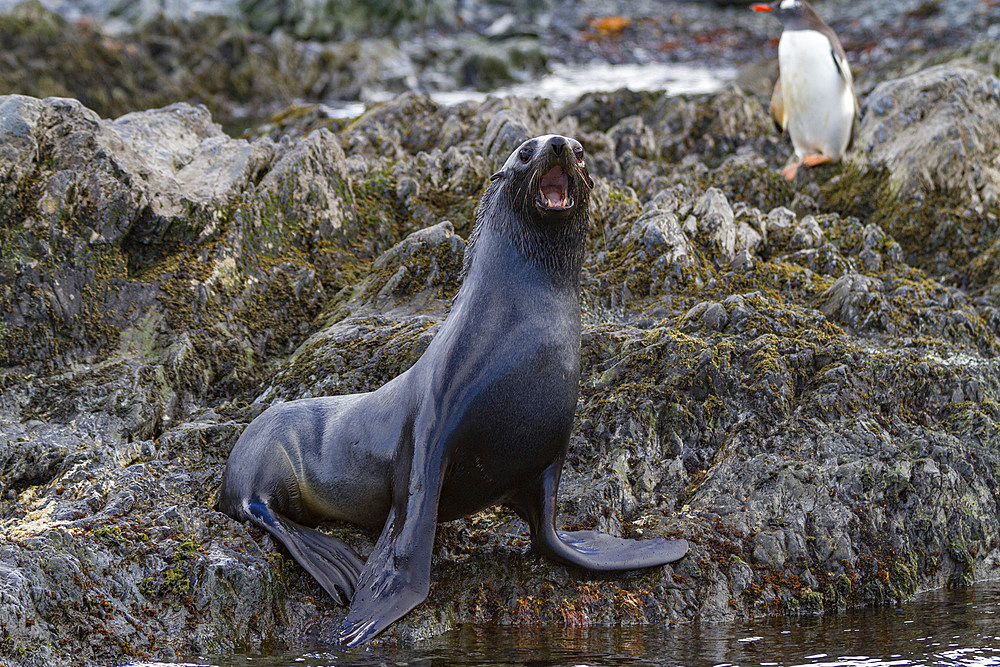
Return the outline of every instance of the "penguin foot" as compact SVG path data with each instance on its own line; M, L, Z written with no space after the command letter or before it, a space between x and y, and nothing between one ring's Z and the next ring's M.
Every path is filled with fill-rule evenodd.
M796 162L786 166L782 169L782 173L786 180L790 181L794 181L797 171L797 170L801 163Z
M830 162L832 161L831 157L823 154L808 154L803 157L802 163L810 167Z

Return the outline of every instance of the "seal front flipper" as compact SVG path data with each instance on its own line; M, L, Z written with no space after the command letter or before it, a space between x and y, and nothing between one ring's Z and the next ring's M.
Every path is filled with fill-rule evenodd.
M530 490L530 495L510 504L530 525L532 546L542 553L558 561L597 571L614 571L656 566L676 561L685 555L688 549L686 540L667 540L661 537L641 540L634 540L616 537L595 531L577 531L557 532L554 527L556 494L563 461L561 456L543 472L536 487Z
M414 535L415 531L399 525L394 508L359 580L350 608L338 640L352 647L371 639L415 607L426 598L429 591L431 557L434 530L433 525L422 535ZM406 540L402 537L408 532L417 539Z
M286 547L291 554L339 604L347 604L353 596L358 578L364 566L363 562L351 548L334 538L299 524L270 509L262 502L252 502L247 505L247 516L254 523L266 530Z
M372 638L423 601L429 593L431 560L441 482L441 472L444 468L444 446L439 433L433 431L426 436L415 440L407 484L398 484L386 523L361 575L339 638L341 642L353 647ZM415 432L430 430L417 426Z

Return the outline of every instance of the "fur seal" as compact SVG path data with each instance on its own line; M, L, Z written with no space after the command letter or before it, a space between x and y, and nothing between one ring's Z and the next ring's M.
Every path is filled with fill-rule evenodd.
M809 166L840 160L852 141L859 106L845 52L837 36L806 0L779 0L770 4L756 4L751 7L754 11L771 12L784 24L778 48L779 62L779 78L775 85L770 106L776 124L781 131L788 131L794 147L796 160L784 168L783 173L787 180L793 180L801 164Z
M217 507L230 516L256 524L273 535L334 599L351 605L339 639L352 646L370 639L424 600L429 590L431 555L436 522L457 519L498 503L510 507L529 524L533 548L559 561L591 570L624 570L665 564L681 558L688 548L685 540L628 540L593 531L555 531L556 495L578 396L581 334L579 276L589 224L589 196L593 183L586 170L583 148L575 139L547 134L522 143L493 177L483 197L466 254L463 281L444 323L422 356L408 370L373 392L297 400L272 406L251 422L235 444L224 473ZM382 529L367 562L338 540L307 527L325 520L339 520Z

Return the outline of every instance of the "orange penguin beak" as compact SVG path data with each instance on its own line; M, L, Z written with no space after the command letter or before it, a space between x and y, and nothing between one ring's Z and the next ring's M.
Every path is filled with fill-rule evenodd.
M770 5L760 4L755 4L751 6L752 10L760 12L766 12L773 11L773 9Z

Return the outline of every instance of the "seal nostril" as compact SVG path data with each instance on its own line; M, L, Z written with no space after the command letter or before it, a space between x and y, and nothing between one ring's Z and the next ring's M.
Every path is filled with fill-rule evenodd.
M562 152L566 144L566 140L562 137L553 137L550 141L550 145L553 151L556 155L560 155Z

